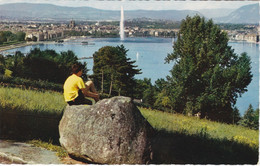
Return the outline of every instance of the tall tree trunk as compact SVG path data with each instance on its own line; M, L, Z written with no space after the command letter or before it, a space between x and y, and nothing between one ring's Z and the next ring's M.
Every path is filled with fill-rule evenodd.
M109 94L109 98L111 96L113 83L113 74L111 74L111 80Z
M103 94L104 86L104 72L102 68L102 76L101 89L101 94Z

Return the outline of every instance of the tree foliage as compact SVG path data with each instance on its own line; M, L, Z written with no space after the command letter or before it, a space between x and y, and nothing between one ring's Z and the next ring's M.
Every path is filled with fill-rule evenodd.
M170 98L171 106L176 112L187 114L194 114L200 112L203 119L206 115L209 119L228 122L232 121L233 106L235 105L237 97L247 91L246 87L250 83L252 78L250 60L246 53L241 54L241 56L236 55L228 44L228 38L226 33L221 31L219 27L214 24L212 20L207 21L203 18L197 15L192 18L188 16L182 23L178 35L178 39L173 48L173 53L169 54L165 59L167 63L174 62L174 65L167 80L170 88L167 89L167 96Z
M13 32L7 31L0 31L0 45L6 42L19 41L24 41L25 39L25 35L27 35L23 32L11 33Z
M133 89L136 83L134 79L135 74L140 74L140 69L135 69L137 66L134 65L135 61L131 61L131 59L127 57L127 52L128 52L123 45L122 45L114 47L112 46L106 46L101 48L96 52L95 52L93 56L94 60L93 72L94 76L94 81L97 88L97 89L101 91L101 93L107 93L110 95L108 96L114 95L118 95L133 96Z
M17 77L25 78L35 80L44 80L57 83L64 83L65 79L71 74L70 72L72 64L77 63L78 59L76 55L71 51L64 52L58 53L53 50L46 50L42 51L38 48L35 48L26 55L23 54L19 51L16 52L15 55L9 55L4 59L4 63L5 69L8 69L12 71L12 76ZM84 63L85 69L82 76L86 75L87 71L86 67L86 63Z
M250 104L243 117L238 123L243 126L246 127L257 130L259 129L259 109L254 110L251 104Z

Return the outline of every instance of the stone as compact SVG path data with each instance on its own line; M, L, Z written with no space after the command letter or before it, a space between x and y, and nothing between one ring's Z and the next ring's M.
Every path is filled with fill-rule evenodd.
M152 152L151 141L153 133L153 129L143 116L141 114L139 110L134 104L131 98L118 96L108 99L104 99L91 106L84 105L72 106L68 106L66 107L62 118L59 125L60 141L61 144L67 151L71 155L97 163L104 164L148 164L152 157Z

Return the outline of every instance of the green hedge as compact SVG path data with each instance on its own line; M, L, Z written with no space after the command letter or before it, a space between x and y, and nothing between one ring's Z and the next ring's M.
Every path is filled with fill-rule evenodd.
M53 83L46 81L41 80L35 81L37 80L32 80L16 77L7 77L3 75L0 75L0 85L4 86L13 87L20 87L26 89L30 89L45 90L51 90L59 92L62 92L63 90L63 85L61 84Z

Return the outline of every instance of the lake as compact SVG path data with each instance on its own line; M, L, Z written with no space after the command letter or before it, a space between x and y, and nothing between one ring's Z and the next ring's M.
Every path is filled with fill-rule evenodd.
M169 74L169 70L171 70L173 63L169 64L165 64L164 60L168 53L173 53L172 44L172 39L168 38L128 38L123 41L117 38L99 38L95 39L91 38L74 38L76 39L68 40L61 44L43 44L23 47L15 49L9 50L11 52L20 51L26 53L38 46L41 50L50 49L56 50L58 52L64 51L71 50L79 57L88 57L92 56L94 52L104 46L115 46L123 44L128 51L128 57L135 61L139 69L142 69L142 74L135 76L139 79L147 78L151 78L153 83L159 78L164 78ZM258 108L259 104L259 44L256 44L244 42L229 42L229 44L235 51L235 53L240 54L243 52L247 52L247 53L251 58L252 64L252 69L253 79L248 87L248 92L244 93L241 97L237 99L237 103L236 105L242 116L251 103L254 109ZM89 74L92 74L93 60L91 59L80 60L88 63L87 68L90 69ZM86 41L90 44L87 45L81 44L82 41Z

